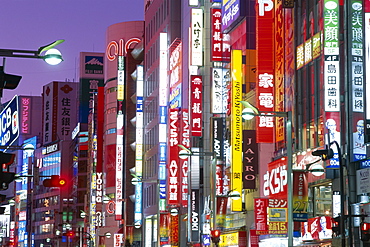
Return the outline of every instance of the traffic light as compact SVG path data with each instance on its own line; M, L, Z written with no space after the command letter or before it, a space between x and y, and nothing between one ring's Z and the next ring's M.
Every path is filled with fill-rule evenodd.
M75 236L75 232L73 230L69 230L66 232L66 236L69 238L74 238Z
M332 149L328 147L326 149L322 149L313 151L312 154L314 156L320 156L323 161L328 160L334 157L334 154L333 149Z
M15 178L16 173L8 172L9 168L7 167L13 163L15 158L15 154L1 152L0 150L0 166L1 164L0 171L0 190L7 190L9 185Z
M4 67L2 66L0 66L0 90L1 94L0 96L2 96L2 90L5 89L15 89L18 85L22 77L22 76L7 74L4 71Z
M361 229L361 240L364 242L366 242L370 240L370 223L364 222L362 222L360 227Z
M4 169L8 169L6 168L13 163L15 158L15 154L7 153L3 153L5 152L0 151L0 164L2 165L1 170L2 172Z
M338 216L334 218L333 219L332 226L332 230L335 235L335 236L339 236L340 234L341 229L340 225L341 227L340 223L341 221L340 217L342 216Z
M220 241L220 232L221 234L220 230L212 230L211 233L211 238L212 242L216 244L217 245Z
M51 175L51 178L49 179L45 179L43 182L43 186L46 187L62 187L66 185L66 180L64 179L59 177L59 175Z

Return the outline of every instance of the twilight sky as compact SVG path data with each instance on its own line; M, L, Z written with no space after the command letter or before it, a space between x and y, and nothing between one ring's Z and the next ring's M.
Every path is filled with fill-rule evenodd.
M41 59L21 58L5 58L5 72L9 74L21 75L22 79L16 90L4 90L2 102L8 101L15 95L26 95L41 96L42 86L52 81L77 81L79 66L78 62L79 52L105 52L105 34L107 27L118 22L144 20L144 0L1 0L0 9L1 22L0 29L0 49L30 50L35 51L40 47L59 39L65 39L65 42L56 47L62 53L64 60L61 64L54 66L49 65ZM0 57L0 65L3 65L3 58Z

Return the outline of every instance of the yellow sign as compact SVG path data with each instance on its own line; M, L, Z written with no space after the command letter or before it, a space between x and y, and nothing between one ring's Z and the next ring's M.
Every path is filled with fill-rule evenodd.
M220 247L233 246L238 246L239 244L239 237L238 232L234 232L236 233L222 234L220 237L220 241L219 245Z
M242 106L240 102L242 99L242 50L232 50L231 59L231 73L232 77L231 94L231 144L232 151L231 176L231 190L239 192L241 196L242 196L242 185L243 187L242 178L243 166L242 137ZM231 211L242 211L242 197L238 199L232 200L231 205Z

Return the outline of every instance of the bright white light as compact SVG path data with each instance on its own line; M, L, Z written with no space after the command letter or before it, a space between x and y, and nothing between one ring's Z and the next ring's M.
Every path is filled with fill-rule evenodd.
M242 118L246 120L250 120L254 118L255 115L253 114L255 114L253 110L254 109L248 108L244 108L242 112Z
M51 65L56 65L63 61L60 51L54 48L55 49L51 49L47 51L46 52L44 58L45 62L46 62Z

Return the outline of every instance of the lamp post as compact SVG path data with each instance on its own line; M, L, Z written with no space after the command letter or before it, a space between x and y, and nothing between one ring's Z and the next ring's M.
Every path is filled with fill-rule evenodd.
M282 117L286 119L285 125L286 129L287 161L287 175L288 173L287 180L288 194L287 198L288 224L288 247L293 247L293 234L294 230L293 211L293 186L292 153L293 153L292 148L292 115L291 111L285 112L276 112L272 111L266 112L259 111L255 106L246 101L239 101L245 108L242 113L243 119L249 120L256 116L267 115L267 113L269 117Z
M64 42L65 40L61 39L63 40L58 40L51 43L47 45L39 47L36 51L31 50L27 50L5 49L0 49L0 57L12 57L27 58L31 58L42 59L46 62L51 65L56 65L63 61L63 59L61 53L56 49L54 47ZM44 51L45 55L41 55Z
M188 165L187 179L188 187L188 210L187 233L188 237L187 242L190 243L192 242L192 207L191 203L192 191L194 188L192 181L191 175L193 163L190 161ZM201 152L197 150L191 150L180 144L178 145L181 149L179 152L179 157L182 159L187 159L192 156L214 156L214 152ZM214 184L213 185L214 189L213 204L213 228L215 228L216 220L216 194L215 187L216 183L215 176L215 164L216 159L213 159L212 163L211 172L213 179Z

